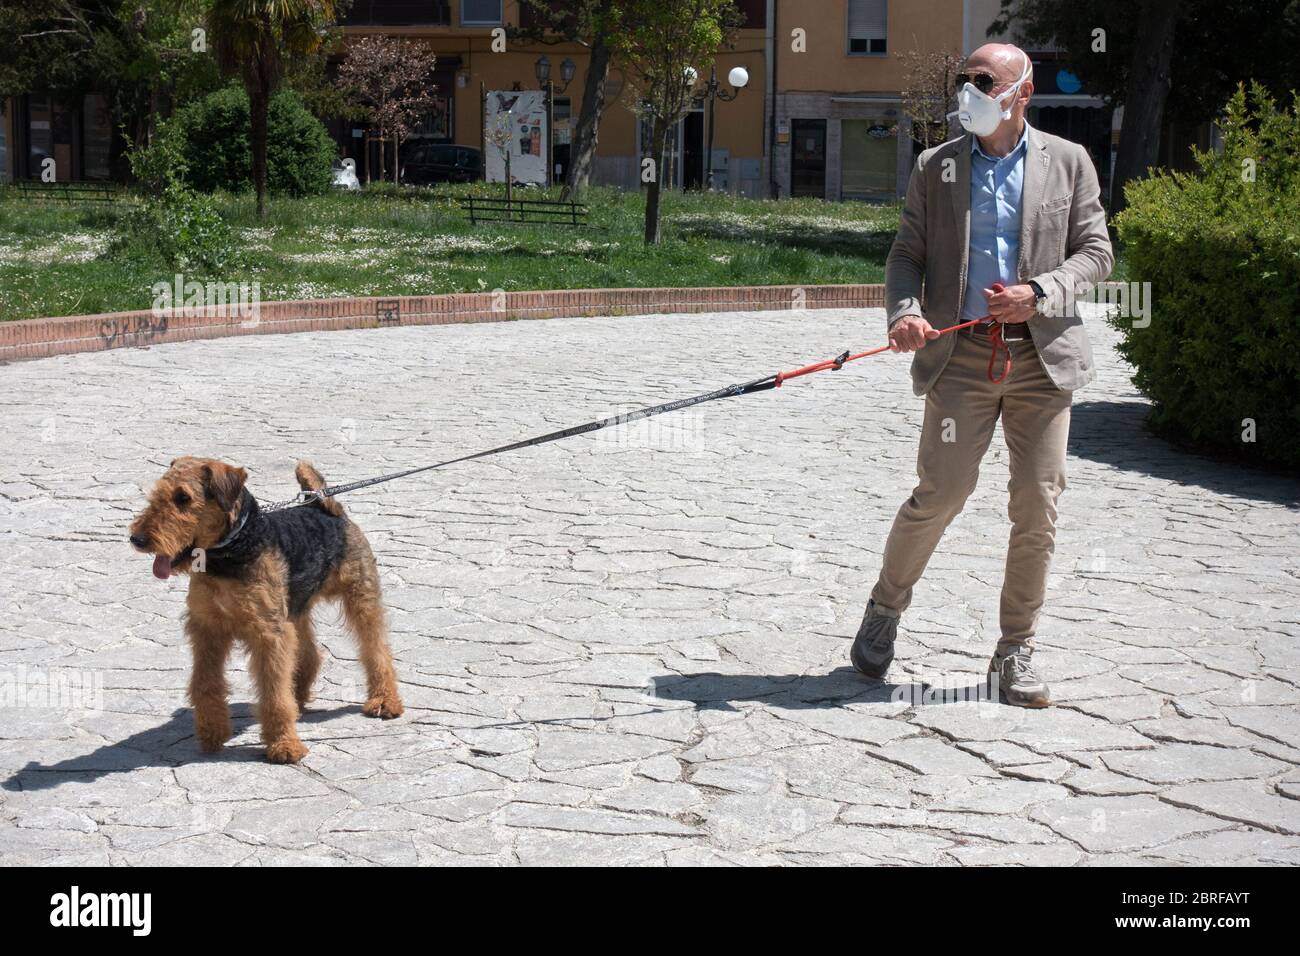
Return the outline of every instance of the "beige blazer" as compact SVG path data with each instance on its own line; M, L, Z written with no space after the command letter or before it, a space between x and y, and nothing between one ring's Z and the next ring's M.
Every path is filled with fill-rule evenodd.
M1075 390L1095 377L1094 361L1086 330L1071 302L1108 276L1115 262L1092 159L1081 145L1029 128L1023 176L1021 236L1018 269L1020 283L1036 280L1048 297L1028 324L1037 353L1054 385L1063 390ZM890 324L904 315L923 315L936 330L956 325L962 312L967 278L970 216L971 133L921 153L911 177L897 235L888 254L885 273L887 319ZM956 337L948 334L915 352L911 369L915 394L924 395L939 377L951 356Z

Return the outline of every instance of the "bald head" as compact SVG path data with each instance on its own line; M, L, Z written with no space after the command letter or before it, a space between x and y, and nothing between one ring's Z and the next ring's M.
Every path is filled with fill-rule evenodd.
M1032 66L1023 50L1014 45L1002 43L988 43L974 50L966 60L965 70L972 73L985 72L995 77L996 83L992 96L1005 90L1018 81L1028 63L1030 71L1026 85L1032 84Z

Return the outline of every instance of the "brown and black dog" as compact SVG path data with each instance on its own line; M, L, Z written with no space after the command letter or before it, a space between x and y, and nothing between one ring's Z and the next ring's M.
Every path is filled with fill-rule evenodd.
M321 598L340 600L346 624L357 640L368 685L365 715L393 719L404 712L389 647L377 565L364 535L332 497L309 504L265 513L245 487L247 472L214 459L183 457L175 459L150 493L148 505L130 526L130 543L139 550L154 555L153 573L162 580L180 572L190 574L185 630L193 651L193 670L189 687L198 741L204 751L217 751L232 734L224 667L232 645L238 640L247 649L258 696L258 717L270 761L296 763L308 753L294 727L300 710L308 702L321 657L311 622L312 606ZM324 478L307 462L299 462L295 475L304 491L324 489Z

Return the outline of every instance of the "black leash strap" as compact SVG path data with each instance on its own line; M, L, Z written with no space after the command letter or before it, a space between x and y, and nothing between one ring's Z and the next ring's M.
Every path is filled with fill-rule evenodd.
M335 486L329 486L316 492L303 492L296 501L285 503L291 505L305 505L321 498L332 497L352 491L440 468L593 432L614 425L626 424L657 415L682 409L714 400L751 394L774 388L779 376L771 375L748 383L731 385L711 392L594 421L465 456L372 478Z

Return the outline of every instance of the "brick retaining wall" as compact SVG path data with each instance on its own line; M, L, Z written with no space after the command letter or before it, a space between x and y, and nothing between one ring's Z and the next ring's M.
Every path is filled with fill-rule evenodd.
M131 312L0 322L0 363L59 355L239 335L264 334L563 317L808 308L866 308L883 306L883 285L788 285L751 287L608 289L450 294L445 295L342 298L260 303L255 317L243 317L232 309L206 308Z

